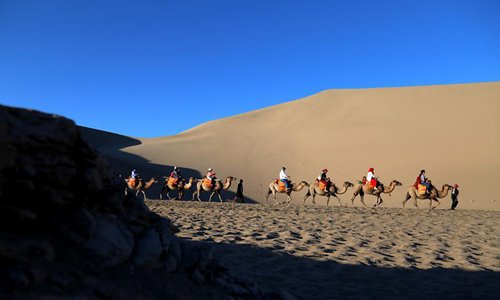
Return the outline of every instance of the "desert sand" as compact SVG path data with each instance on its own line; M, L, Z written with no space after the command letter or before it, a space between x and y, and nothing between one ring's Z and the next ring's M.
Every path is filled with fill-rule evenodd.
M267 290L280 293L286 299L384 298L447 299L497 299L500 295L500 200L498 172L500 165L500 82L437 86L352 90L328 90L309 97L204 124L174 136L154 138L134 138L83 128L84 137L108 158L116 170L126 176L132 168L138 168L144 178L168 175L174 165L180 166L185 177L201 178L208 167L214 168L220 178L231 176L244 179L245 194L250 204L216 203L185 201L147 201L149 208L161 215L169 217L181 229L177 236L214 247L217 258L236 276L248 278ZM305 207L301 205L306 189L292 194L291 205L262 204L270 182L277 177L281 166L286 166L293 182L305 181L312 183L322 168L328 168L333 181L339 185L346 181L356 183L372 166L381 181L387 184L394 179L403 183L389 195L385 195L382 208L362 208L358 197L353 207L340 207L334 198L326 208L326 197L317 197L315 207L309 199ZM438 209L428 212L428 201L419 201L420 210L415 209L410 201L405 209L401 208L408 186L412 184L422 168L439 189L444 184L459 184L460 192L458 211L450 211L450 195L443 198ZM351 206L352 188L340 196L342 204ZM158 199L159 184L147 191L149 198ZM223 196L225 200L233 198L236 188L234 184ZM375 203L374 196L366 196L365 201L369 207ZM280 194L277 201L285 202L285 195ZM209 199L206 192L201 199Z
M293 182L304 180L311 183L325 167L334 182L341 184L345 181L356 183L372 166L381 182L388 183L395 178L404 184L397 188L390 197L384 196L384 207L401 207L408 186L412 184L421 169L426 169L428 176L439 189L443 184L460 185L459 209L500 210L500 188L498 190L500 159L500 82L486 83L390 88L327 90L305 98L203 124L174 136L151 138L134 138L83 128L86 139L110 159L116 170L125 175L130 173L131 168L138 168L144 177L160 177L169 174L173 165L181 167L185 176L202 177L209 166L214 168L220 178L231 176L244 179L245 195L253 202L263 202L269 183L278 176L281 166L285 166ZM294 204L300 204L306 190L292 194ZM343 204L349 204L353 193L351 189L341 196ZM449 209L451 201L449 195L443 199L440 208ZM158 198L159 186L150 190L149 198ZM325 197L317 197L317 205L326 205ZM368 205L376 203L373 195L365 198ZM232 197L236 187L232 186L226 197ZM427 203L420 201L420 207L428 207ZM286 199L283 195L279 195L280 203ZM359 197L354 204L360 206Z
M385 208L371 209L357 208L281 206L180 201L147 201L149 208L159 214L170 218L181 229L177 236L211 245L214 249L214 255L235 275L253 280L262 288L272 291L281 291L300 299L334 299L338 298L375 299L422 299L496 299L500 293L500 233L499 226L500 213L495 211L436 211L430 214L423 210L406 210L399 208Z

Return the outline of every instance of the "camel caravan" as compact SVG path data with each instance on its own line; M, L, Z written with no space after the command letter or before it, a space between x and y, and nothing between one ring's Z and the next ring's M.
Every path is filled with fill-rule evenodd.
M236 177L228 176L223 184L220 179L217 178L213 169L209 168L207 175L200 179L189 178L187 183L181 176L179 168L175 166L169 177L163 176L164 180L160 192L159 199L163 199L165 197L170 200L172 199L170 195L170 191L178 191L178 194L175 200L183 200L184 191L189 191L196 181L196 188L193 193L192 200L196 199L201 202L200 195L203 191L210 192L209 201L210 203L213 196L217 195L220 202L223 202L221 192L230 188L232 181L236 180ZM145 183L135 168L133 169L131 174L125 181L127 186L125 189L125 194L127 194L129 190L136 191L136 197L141 192L146 201L147 197L145 191L158 182L155 178L153 178Z
M298 192L306 188L306 193L302 200L302 205L306 205L306 201L310 196L314 205L316 196L326 197L326 205L329 206L330 198L337 199L339 206L344 206L338 195L346 194L349 188L354 188L350 206L354 207L354 200L359 196L362 206L368 207L364 200L364 195L370 195L376 198L373 207L379 207L383 202L382 196L386 194L390 195L396 188L403 185L397 180L393 180L387 185L380 182L374 174L374 169L370 168L367 175L355 185L347 180L340 186L332 182L327 175L328 169L323 169L320 175L310 184L304 180L297 183L292 182L286 172L286 167L282 167L279 176L268 185L268 190L264 200L267 205L270 194L276 204L291 204L292 192ZM174 200L183 200L184 193L195 186L192 196L192 201L197 200L201 202L200 195L204 192L209 192L208 203L216 194L220 202L223 202L222 191L229 189L236 178L230 175L223 180L217 178L212 168L208 169L206 176L200 179L190 177L187 181L180 175L179 167L175 167L169 176L164 176L164 181L161 187L159 199L172 199L170 193L177 190L177 196ZM402 203L404 208L408 200L413 199L414 206L418 208L417 200L429 200L429 211L441 205L439 199L446 197L450 190L458 196L458 185L452 186L445 183L439 191L425 175L425 170L421 170L414 184L410 186ZM158 182L154 177L147 181L142 180L135 169L125 181L127 185L126 193L130 190L143 194L143 198L147 199L145 191ZM286 194L287 199L281 203L276 199L277 194ZM238 193L243 189L238 186Z

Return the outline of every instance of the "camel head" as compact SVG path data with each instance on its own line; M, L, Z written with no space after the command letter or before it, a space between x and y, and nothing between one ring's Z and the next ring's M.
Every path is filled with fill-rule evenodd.
M305 181L302 181L298 184L300 185L304 185L304 186L308 187L311 185L309 184Z
M346 181L345 181L343 185L348 187L352 187L355 185L353 183Z
M390 183L392 183L396 186L402 186L402 183L396 180L394 180Z

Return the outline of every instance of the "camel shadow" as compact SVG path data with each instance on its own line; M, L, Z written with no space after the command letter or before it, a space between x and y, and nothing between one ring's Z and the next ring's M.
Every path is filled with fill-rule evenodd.
M218 243L207 241L184 241L189 245L205 245L212 249L214 257L235 276L255 282L262 290L276 295L278 299L284 294L291 294L299 299L417 299L498 299L500 292L500 272L488 271L468 271L459 269L433 268L424 270L420 269L385 267L370 265L356 265L331 261L291 255L278 248L263 248L251 245L228 243Z
M140 156L122 151L123 148L139 145L142 144L140 140L121 135L95 129L79 126L80 131L84 140L95 149L102 154L112 168L115 174L125 178L129 176L132 169L137 169L143 179L147 180L153 177L159 181L144 192L148 199L160 199L161 186L164 180L163 176L168 176L173 169L174 165L162 164L155 164ZM198 178L203 178L203 176L199 171L178 165L181 170L182 177L187 180L189 177ZM222 191L223 201L234 199L237 182L233 182L231 189ZM196 187L192 186L190 190L184 192L183 200L191 200ZM206 192L202 192L200 198L204 201L208 201L210 193ZM257 203L257 201L245 196L245 203ZM169 195L173 198L177 197L179 191L172 191ZM211 201L219 201L215 194Z

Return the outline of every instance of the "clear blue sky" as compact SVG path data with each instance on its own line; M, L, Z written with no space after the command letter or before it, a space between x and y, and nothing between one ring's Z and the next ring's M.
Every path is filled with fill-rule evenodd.
M361 88L496 81L500 80L500 0L445 1L433 0L354 1L286 0L176 0L0 0L0 104L32 108L69 117L81 125L133 136L148 137L174 134L210 120L233 115L303 97L330 88Z

